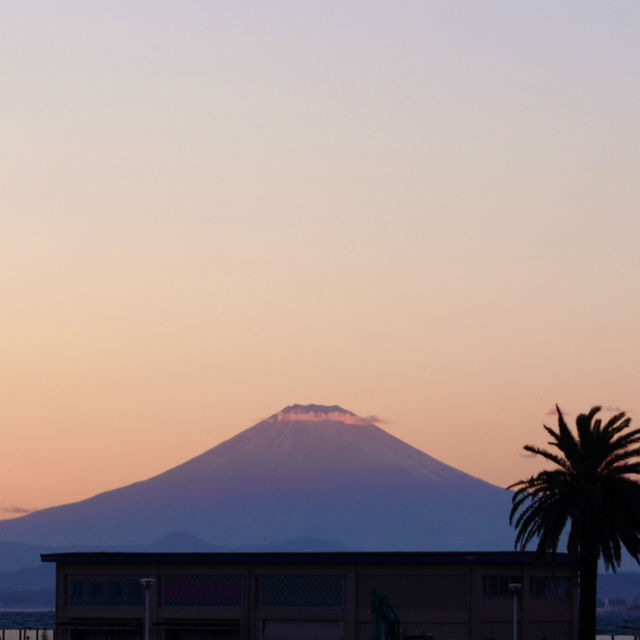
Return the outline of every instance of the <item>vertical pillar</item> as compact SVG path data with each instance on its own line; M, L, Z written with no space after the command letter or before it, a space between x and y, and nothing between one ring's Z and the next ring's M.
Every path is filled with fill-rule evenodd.
M144 640L150 640L150 635L151 623L150 616L151 618L150 603L150 591L151 585L155 582L155 578L141 578L140 581L144 588L145 596L145 608L144 631Z
M518 640L518 594L522 586L521 584L517 583L513 583L508 585L511 592L513 596L513 640Z

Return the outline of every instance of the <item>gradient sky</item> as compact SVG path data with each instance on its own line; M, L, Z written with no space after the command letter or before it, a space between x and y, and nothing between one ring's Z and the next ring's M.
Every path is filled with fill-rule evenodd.
M546 442L541 426L556 401L573 417L595 404L625 409L640 425L640 2L629 1L355 1L185 2L115 0L108 2L4 2L0 4L1 130L0 175L0 416L3 450L0 478L2 515L73 501L156 474L217 444L290 403L339 404L361 416L378 415L381 427L443 461L502 486L539 470L538 463L521 455L522 444Z

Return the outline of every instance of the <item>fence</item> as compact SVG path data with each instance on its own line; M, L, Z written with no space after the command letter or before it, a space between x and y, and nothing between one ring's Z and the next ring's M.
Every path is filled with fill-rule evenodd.
M0 629L0 640L53 640L53 629Z

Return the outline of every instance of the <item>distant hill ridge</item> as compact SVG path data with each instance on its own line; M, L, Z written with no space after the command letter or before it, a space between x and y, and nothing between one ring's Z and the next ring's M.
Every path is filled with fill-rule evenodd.
M80 547L76 545L68 547L56 547L10 542L1 542L0 547L0 591L0 606L12 608L53 607L55 603L55 564L40 562L40 554L70 551L77 552L93 550L94 546ZM131 551L152 553L169 552L199 552L214 553L253 552L299 552L350 551L345 547L336 541L328 541L311 538L299 538L268 544L239 547L220 546L208 543L191 534L180 531L175 531L148 545L104 547L102 551L125 552Z

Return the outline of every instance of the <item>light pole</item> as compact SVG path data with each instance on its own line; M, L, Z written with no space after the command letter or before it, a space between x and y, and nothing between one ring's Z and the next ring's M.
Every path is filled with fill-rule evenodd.
M518 640L518 592L521 590L522 586L520 583L512 583L507 586L511 592L513 596L513 640Z
M145 593L145 613L144 636L144 640L150 640L150 589L151 585L155 582L154 578L146 577L148 578L142 578L138 581L143 585Z

